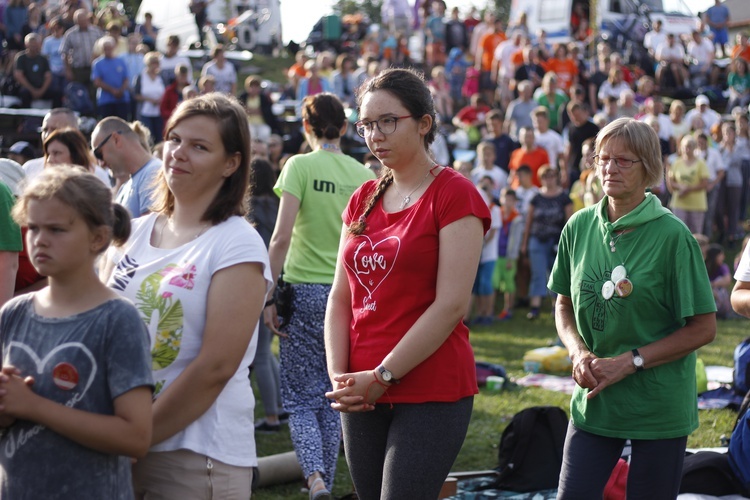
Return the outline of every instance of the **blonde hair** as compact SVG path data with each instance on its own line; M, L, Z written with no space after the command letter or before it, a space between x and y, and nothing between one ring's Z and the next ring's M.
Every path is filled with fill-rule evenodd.
M557 74L554 72L547 72L544 76L542 80L542 87L543 89L547 89L551 83L555 83L556 84L558 80Z
M683 101L677 99L672 101L669 108L669 116L671 117L675 116L675 113L679 110L683 111L682 112L683 117L684 115L686 110L686 106Z
M683 153L692 143L692 147L694 150L697 146L697 142L696 138L689 134L685 134L680 141L680 149Z
M157 51L151 51L146 53L143 57L144 64L147 65L154 61L160 61L160 53Z
M629 118L622 117L607 125L596 135L595 150L597 156L604 145L611 140L618 140L642 162L644 169L646 186L653 186L659 184L663 177L663 167L659 139L655 131L648 124ZM597 167L597 174L601 177L601 167Z
M94 175L86 171L82 167L70 165L60 165L55 168L46 169L28 184L12 210L13 219L17 224L25 226L27 222L29 201L34 200L50 200L55 199L68 206L75 211L92 231L103 226L109 228L110 240L97 251L102 253L112 240L118 246L126 242L130 234L130 215L124 207L112 201L111 191Z

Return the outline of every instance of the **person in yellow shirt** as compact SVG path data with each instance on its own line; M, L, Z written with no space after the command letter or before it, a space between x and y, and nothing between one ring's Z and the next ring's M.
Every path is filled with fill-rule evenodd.
M692 233L701 233L703 229L703 224L707 208L707 189L709 181L709 172L705 161L695 155L697 143L694 137L687 135L681 140L680 145L679 157L670 166L667 180L669 188L673 195L670 206L675 215L686 224Z

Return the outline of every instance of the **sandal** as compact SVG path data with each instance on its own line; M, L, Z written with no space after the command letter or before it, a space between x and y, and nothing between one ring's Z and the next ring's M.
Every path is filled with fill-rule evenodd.
M315 479L309 488L309 496L310 500L332 500L331 494L326 488L323 479L319 477ZM316 484L320 482L323 486L321 489L315 490Z

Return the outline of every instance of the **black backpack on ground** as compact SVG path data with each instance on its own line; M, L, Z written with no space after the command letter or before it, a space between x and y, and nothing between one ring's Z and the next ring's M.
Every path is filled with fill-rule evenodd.
M538 406L525 409L516 414L503 432L499 446L499 473L495 488L517 492L530 492L557 488L562 464L563 448L569 419L561 408L550 406Z

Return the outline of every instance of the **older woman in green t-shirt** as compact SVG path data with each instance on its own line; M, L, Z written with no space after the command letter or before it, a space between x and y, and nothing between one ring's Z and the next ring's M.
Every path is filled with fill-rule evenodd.
M627 491L634 498L674 498L678 492L687 437L698 426L695 374L695 350L713 340L716 330L714 301L699 246L686 227L645 189L661 181L662 167L658 137L648 125L623 117L606 126L597 136L594 159L605 196L598 204L575 213L562 232L558 256L549 281L549 288L560 295L556 304L556 327L573 363L573 376L577 384L571 403L571 421L566 439L558 499L599 498L628 438L633 443Z

